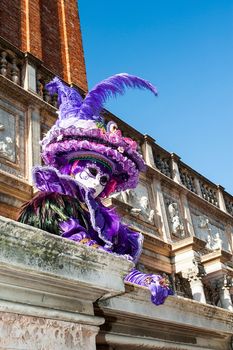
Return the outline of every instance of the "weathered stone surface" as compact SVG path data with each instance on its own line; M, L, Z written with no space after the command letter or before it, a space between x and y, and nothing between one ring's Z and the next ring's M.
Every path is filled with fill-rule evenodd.
M98 327L82 325L70 322L66 322L58 320L53 320L41 317L36 317L0 312L0 349L3 350L13 349L18 350L50 350L54 349L59 350L69 350L76 349L91 350L95 349L95 337L98 331Z
M122 257L113 255L84 246L75 243L50 234L38 229L4 218L0 217L0 350L7 350L13 349L20 350L38 350L65 349L96 350L95 337L99 329L99 325L104 322L104 318L94 315L93 304L96 300L102 297L108 297L125 292L123 277L133 265L133 264Z
M15 299L25 303L42 305L49 304L56 299L50 295L55 294L58 298L60 303L62 298L64 302L64 310L68 307L70 301L84 300L92 304L97 299L106 295L115 295L124 291L123 276L132 268L133 264L122 257L86 247L50 234L38 229L4 218L0 218L0 281L5 287L0 289L0 297L6 300L12 300L13 296L8 297L11 290ZM23 289L27 288L27 295L24 295ZM43 293L43 300L38 296ZM52 306L56 307L56 303ZM67 298L69 302L66 303Z
M74 310L79 312L93 314L93 302L105 295L115 295L124 291L123 277L133 265L123 258L115 256L83 246L78 245L72 242L31 227L30 226L21 224L5 218L0 218L0 245L1 249L0 256L0 298L5 300L66 310Z

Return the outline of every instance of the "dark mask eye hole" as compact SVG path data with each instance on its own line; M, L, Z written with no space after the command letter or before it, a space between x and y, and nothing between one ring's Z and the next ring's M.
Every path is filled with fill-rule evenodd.
M98 172L97 173L97 169L90 167L89 166L88 171L89 171L91 175L95 177L96 176Z
M108 177L106 176L101 176L100 180L100 184L104 186L105 185L106 185L108 181Z

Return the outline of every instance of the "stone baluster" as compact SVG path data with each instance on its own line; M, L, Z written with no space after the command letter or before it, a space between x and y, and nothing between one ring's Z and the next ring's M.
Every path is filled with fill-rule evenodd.
M147 165L152 166L150 167L156 168L154 160L153 152L151 144L152 144L156 141L153 138L148 135L144 135L144 142L142 146L142 151L144 159Z
M17 59L15 58L12 59L11 75L11 80L16 84L20 83L19 82L19 68L17 66Z
M222 211L227 212L226 206L223 195L224 189L225 188L220 185L217 185L218 190L217 195L218 195L218 199L219 207Z
M182 184L179 171L178 165L179 159L180 161L180 157L174 153L171 153L171 163L172 173L172 177L174 181L180 184Z
M8 62L6 58L7 54L7 52L6 51L2 51L1 53L0 66L0 74L6 77L7 73L7 66Z
M51 104L55 107L57 108L58 103L57 102L57 96L55 93L51 98Z
M45 102L50 103L51 102L51 98L49 93L45 87L46 84L44 84L43 87L43 98Z
M36 82L36 87L37 93L42 99L43 97L43 85L41 81L41 79L38 75Z
M222 278L216 281L216 287L219 291L219 295L222 308L226 309L230 311L233 311L233 306L231 297L230 292L230 290L233 285L233 278L229 276L225 275Z

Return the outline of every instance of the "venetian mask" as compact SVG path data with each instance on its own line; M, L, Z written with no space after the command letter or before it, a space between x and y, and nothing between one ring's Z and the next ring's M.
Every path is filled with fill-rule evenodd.
M85 167L79 172L77 172L74 176L75 180L86 188L95 190L93 192L93 197L95 198L101 194L110 179L110 174L108 170L109 169L103 169L104 167L100 168L97 164L93 163L87 163Z

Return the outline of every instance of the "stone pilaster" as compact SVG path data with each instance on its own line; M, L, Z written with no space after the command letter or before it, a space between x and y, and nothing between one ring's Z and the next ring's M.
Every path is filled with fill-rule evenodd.
M179 171L178 163L180 159L180 157L174 153L171 153L171 160L172 176L173 180L179 184L182 184Z
M142 146L142 150L145 162L146 162L146 164L154 168L156 168L154 160L153 152L152 147L151 145L156 141L153 138L148 135L144 135L144 142Z
M40 150L39 140L40 142L41 133L40 112L38 108L30 106L28 112L28 129L27 150L27 159L28 163L27 168L28 176L30 184L32 184L32 179L31 170L33 166L42 164L41 163Z
M227 211L223 195L224 189L225 188L220 185L217 185L218 189L218 196L219 208L223 211L227 213Z
M195 177L194 180L195 187L198 195L201 197L202 197L202 194L200 184L198 178Z
M186 222L187 227L189 235L191 236L195 236L195 234L193 226L192 219L189 207L187 198L185 194L181 193L180 197L181 201L184 211L184 215Z
M170 230L168 220L167 218L166 207L163 195L161 186L160 181L154 178L153 179L153 184L152 184L155 200L156 198L156 206L158 213L158 214L160 217L160 226L163 236L163 240L164 238L165 242L171 242Z

